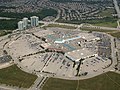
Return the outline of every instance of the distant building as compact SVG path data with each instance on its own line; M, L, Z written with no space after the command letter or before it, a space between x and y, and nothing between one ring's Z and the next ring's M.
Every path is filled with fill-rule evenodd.
M23 18L21 22L20 20L18 23L18 28L19 30L23 30L28 29L30 25L29 24L28 22L31 22L31 27L35 27L39 25L39 17L35 16L30 17L31 20L28 20L28 18Z
M27 29L28 25L28 18L23 18L23 21L24 29Z
M31 25L32 27L40 25L39 24L39 17L35 16L30 17L31 19Z
M24 25L23 21L19 21L18 24L18 29L20 30L24 30Z

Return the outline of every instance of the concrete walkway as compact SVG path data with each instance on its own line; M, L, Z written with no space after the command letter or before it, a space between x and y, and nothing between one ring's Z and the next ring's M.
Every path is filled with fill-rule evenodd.
M49 78L47 77L45 77L41 76L37 78L34 83L28 90L41 90L43 85L44 85L45 81Z

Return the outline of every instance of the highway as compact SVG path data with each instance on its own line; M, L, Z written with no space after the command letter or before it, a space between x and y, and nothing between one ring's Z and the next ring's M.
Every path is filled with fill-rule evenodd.
M114 5L119 19L120 19L120 8L119 8L117 0L113 0Z

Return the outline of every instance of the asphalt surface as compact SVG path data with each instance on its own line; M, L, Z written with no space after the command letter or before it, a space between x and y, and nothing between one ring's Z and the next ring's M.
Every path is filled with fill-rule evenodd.
M114 5L119 19L120 19L120 11L117 0L113 0Z
M61 25L72 26L78 28L86 26L85 27L87 26L83 24L78 25L74 24L61 23L55 22L49 22L43 21L39 21L39 23L43 23L45 24L40 27L48 26L50 24L56 24ZM103 30L101 29L106 30L120 30L119 28L115 28L107 27L95 26L91 25L86 27L91 28L97 28Z
M34 83L28 90L41 90L41 89L43 85L47 79L49 77L45 77L41 76L37 78Z

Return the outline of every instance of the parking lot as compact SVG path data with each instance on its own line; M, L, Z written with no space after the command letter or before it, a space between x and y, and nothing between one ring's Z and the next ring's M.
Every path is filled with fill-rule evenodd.
M110 38L107 36L103 34L95 33L89 33L76 30L65 29L59 28L49 28L46 30L38 28L34 28L33 30L31 29L30 31L28 30L13 35L11 39L8 43L5 44L4 48L9 55L13 58L16 64L23 70L27 70L27 72L33 73L38 75L39 76L43 75L46 76L55 77L68 78L83 77L87 75L92 77L92 75L98 75L95 73L103 73L111 64L111 47Z

